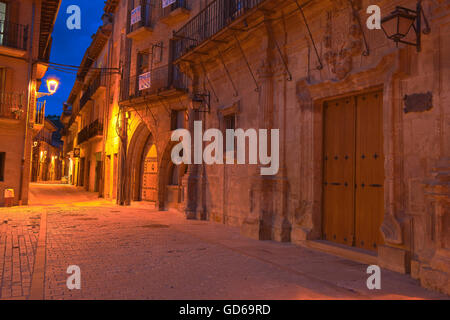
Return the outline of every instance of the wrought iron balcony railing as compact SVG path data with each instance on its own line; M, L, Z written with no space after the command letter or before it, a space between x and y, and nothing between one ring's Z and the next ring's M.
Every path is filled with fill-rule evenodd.
M38 101L36 104L35 116L34 123L36 125L42 126L44 125L45 117L45 113L46 101Z
M106 76L100 73L94 78L88 88L84 93L80 100L80 110L84 109L83 108L89 100L91 100L92 96L95 95L95 94L100 87L105 87L106 85Z
M15 23L10 22L5 20L0 20L0 46L4 46L17 49L27 51L28 33L28 25L23 25Z
M0 117L3 118L14 119L19 120L22 118L22 114L25 112L26 100L26 95L23 93L16 93L0 92Z
M235 20L247 13L247 11L256 7L266 0L215 0L188 22L180 29L173 34L176 41L175 46L175 60L184 55L215 35L230 24Z
M83 143L88 141L93 138L97 136L102 136L103 134L103 123L102 123L97 119L89 125L82 129L78 134L78 145L80 145Z
M129 78L122 79L121 96L121 100L126 101L138 97L148 95L155 95L162 92L172 90L187 91L188 85L188 79L186 75L181 72L177 66L173 65L166 65L166 66L154 69L150 72L139 75L132 76Z
M172 4L165 8L162 8L161 16L164 17L165 17L169 16L172 12L178 9L184 9L189 10L189 7L188 0L177 0L176 2Z
M130 17L130 24L128 29L128 33L133 32L143 27L152 27L152 8L150 0L140 0L140 4L129 13Z

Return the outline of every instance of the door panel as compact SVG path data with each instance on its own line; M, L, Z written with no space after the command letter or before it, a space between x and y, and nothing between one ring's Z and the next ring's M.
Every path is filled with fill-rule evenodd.
M383 241L380 229L384 214L384 171L382 101L382 92L375 92L336 100L325 103L324 108L324 171L323 204L323 239L370 250L375 250Z
M324 238L328 240L352 246L354 225L354 148L355 132L354 128L355 116L355 103L353 98L347 98L328 102L325 107L325 128L324 145L325 149L324 160Z
M158 170L157 154L155 145L149 145L144 151L146 155L143 161L143 165L142 188L142 192L141 197L143 201L157 202L157 198Z
M356 186L356 246L366 249L375 250L379 244L383 244L383 240L380 229L384 214L384 162L382 126L383 126L382 111L382 94L379 92L357 96L357 120L356 125L357 129L356 154Z

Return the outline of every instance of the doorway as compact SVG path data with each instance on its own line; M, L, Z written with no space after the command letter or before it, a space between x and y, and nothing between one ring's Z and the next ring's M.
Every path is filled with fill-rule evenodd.
M383 241L380 229L384 214L384 164L383 141L382 92L378 91L325 102L324 107L324 156L323 205L323 239L347 245L374 251Z
M158 179L158 169L157 150L155 144L148 144L144 150L143 154L144 158L143 157L141 172L142 172L141 193L141 197L142 201L147 201L152 202L156 204L158 197L157 189Z

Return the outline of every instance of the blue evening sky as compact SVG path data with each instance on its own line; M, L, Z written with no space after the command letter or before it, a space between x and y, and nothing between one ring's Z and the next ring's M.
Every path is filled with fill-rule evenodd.
M103 13L104 4L104 0L62 0L62 2L53 33L53 42L50 61L56 63L79 66L86 50L92 41L91 37L97 30L101 23L101 17ZM40 91L47 92L45 81L46 77L54 76L60 80L60 86L57 92L53 96L42 98L47 100L46 107L46 115L58 115L62 113L63 104L68 98L76 77L74 74L69 74L54 70L49 68L42 84ZM81 30L69 30L66 25L66 21L70 15L66 13L67 9L70 5L78 5L81 10Z

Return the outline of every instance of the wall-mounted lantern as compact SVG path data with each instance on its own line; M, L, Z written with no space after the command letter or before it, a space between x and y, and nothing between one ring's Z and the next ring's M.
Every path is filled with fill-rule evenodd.
M53 78L50 78L46 81L48 93L38 92L37 94L37 98L40 98L44 96L50 96L54 94L57 90L59 86L59 82L57 79Z
M205 94L199 93L194 93L192 97L192 106L195 111L200 112L210 113L211 107L211 96L209 92Z
M381 20L381 26L388 39L393 40L396 44L403 43L409 45L416 46L418 52L421 52L421 33L429 34L431 30L422 8L421 0L418 1L416 10L412 10L404 7L398 6L396 8L391 14ZM416 35L416 41L415 43L403 40L410 32L412 27ZM422 31L422 17L425 23L425 27Z
M53 79L47 79L47 86L49 93L54 94L57 90L59 86L59 81L57 79Z

